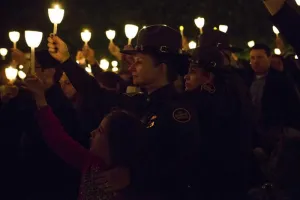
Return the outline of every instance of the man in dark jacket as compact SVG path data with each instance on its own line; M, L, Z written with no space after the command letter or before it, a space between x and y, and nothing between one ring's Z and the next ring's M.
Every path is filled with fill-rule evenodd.
M270 67L271 59L271 53L269 47L263 44L257 44L250 50L250 61L253 72L248 75L248 82L253 103L260 121L260 126L262 133L263 145L269 152L272 151L273 147L276 143L276 140L284 127L289 127L298 128L299 121L300 105L298 101L297 94L294 87L296 85L291 78L290 78L285 70L278 71Z

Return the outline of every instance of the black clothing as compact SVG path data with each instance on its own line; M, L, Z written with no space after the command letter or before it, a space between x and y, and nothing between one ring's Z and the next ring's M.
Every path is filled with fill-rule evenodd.
M171 85L167 85L148 95L139 94L131 96L114 93L101 88L93 77L89 76L85 71L72 61L68 60L60 66L65 72L74 87L83 97L89 99L95 116L103 118L112 108L117 107L125 109L134 113L145 123L145 132L141 133L140 138L141 143L140 156L136 163L135 167L131 168L131 176L133 195L137 195L143 198L143 196L154 196L168 198L179 198L180 195L185 195L188 187L190 173L189 169L192 165L192 158L195 154L196 145L199 140L198 137L199 132L197 118L188 104L186 104L176 92L175 88ZM98 117L98 123L100 122Z

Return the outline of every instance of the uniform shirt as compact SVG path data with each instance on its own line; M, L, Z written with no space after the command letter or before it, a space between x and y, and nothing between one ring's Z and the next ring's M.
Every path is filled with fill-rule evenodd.
M182 192L189 187L189 173L192 167L198 141L199 129L196 115L191 107L181 99L173 85L168 85L150 94L147 98L147 103L141 119L146 128L140 140L142 145L141 158L133 171L133 181L134 187L138 189L138 192L155 195L166 195L168 198L171 193L176 194L176 190Z
M96 111L101 112L103 117L114 107L119 107L133 112L141 119L145 126L145 131L141 134L139 139L141 148L139 152L139 158L131 169L131 185L134 191L142 196L156 195L157 196L177 196L177 194L188 187L188 182L189 170L192 166L192 159L196 150L196 145L199 139L198 121L193 109L186 103L182 99L171 84L161 88L149 95L142 94L134 95L121 95L113 93L99 87L98 83L73 61L69 60L61 65L75 89L85 97L91 97Z

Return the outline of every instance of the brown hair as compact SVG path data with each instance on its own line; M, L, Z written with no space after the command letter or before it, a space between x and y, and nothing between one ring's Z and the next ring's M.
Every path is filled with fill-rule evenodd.
M178 75L184 75L188 72L187 71L189 65L188 58L189 57L181 55L165 54L153 53L149 53L149 54L157 65L163 63L165 63L167 66L167 78L169 82L173 82L177 80Z
M113 72L104 72L97 74L95 77L99 83L103 84L106 88L116 89L118 93L119 92L123 91L125 86L124 86L125 84L121 77L117 74Z
M108 140L110 148L112 162L113 166L131 166L136 159L137 154L138 150L138 139L140 134L142 134L143 128L142 123L136 117L129 113L123 110L116 110L107 115L108 121Z

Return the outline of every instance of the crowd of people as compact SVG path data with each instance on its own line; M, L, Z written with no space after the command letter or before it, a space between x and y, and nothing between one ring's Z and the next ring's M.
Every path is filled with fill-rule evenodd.
M285 53L282 38L277 38L277 43L281 45L282 55L274 55L266 44L256 44L250 49L249 60L241 60L235 55L243 49L231 46L229 36L225 33L215 30L207 30L199 36L198 48L184 52L182 35L176 30L165 25L152 25L139 30L136 46L125 46L122 50L111 42L108 49L122 64L119 73L103 71L96 62L94 49L86 45L78 53L75 59L71 56L64 38L51 34L48 38L48 49L36 53L35 73L30 75L30 66L26 80L16 80L13 84L5 79L4 68L8 62L2 63L1 70L0 131L2 135L2 195L4 199L46 200L50 199L65 200L79 199L84 200L172 200L226 200L265 200L300 200L300 64L294 55L300 55L299 29L293 28L300 24L300 15L283 0L266 0L264 3L271 15L271 19L294 50L292 54ZM17 49L12 49L12 61L14 66L26 65L25 54ZM88 63L93 71L89 74L85 68Z

